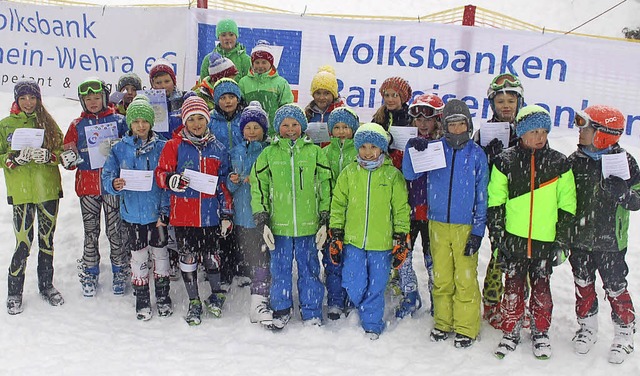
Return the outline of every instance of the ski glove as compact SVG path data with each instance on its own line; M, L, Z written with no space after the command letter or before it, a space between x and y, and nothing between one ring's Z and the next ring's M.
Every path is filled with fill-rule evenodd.
M476 253L477 253L480 247L482 241L482 237L477 235L471 234L470 234L465 247L464 254L466 256L472 256Z
M270 216L268 212L262 212L254 214L253 218L257 228L258 229L262 228L262 233L264 242L267 248L271 251L275 250L275 240L273 234L268 225Z
M184 176L180 174L175 173L168 176L167 179L167 185L172 191L177 192L185 192L189 184L189 178Z
M426 139L421 137L415 137L408 140L407 145L408 147L412 147L418 151L422 151L426 150L428 146L429 140Z
M38 164L44 164L50 162L52 159L52 155L50 151L48 149L44 148L36 148L38 149L33 149L32 153L33 161Z
M233 228L233 222L229 219L223 219L221 220L220 229L220 235L224 238L225 238L232 232Z
M611 175L602 181L603 190L606 192L614 199L618 202L624 201L625 197L629 191L626 181L619 177Z
M76 153L72 150L66 150L60 154L61 162L62 166L66 169L69 169L77 164L78 157Z
M335 265L339 265L343 259L341 254L343 250L344 230L335 228L329 230L330 239L329 250L329 254L331 262Z
M489 142L485 147L484 149L486 154L491 157L489 159L491 160L496 156L501 153L504 148L502 141L497 138L495 138Z
M410 248L410 235L402 233L394 233L393 240L394 246L392 250L393 262L393 268L396 269L400 269L400 268L406 259Z
M329 222L329 211L320 211L320 218L319 222L320 226L316 234L315 240L317 249L322 250L327 240L327 230Z
M13 162L18 165L24 165L30 162L33 158L33 150L35 150L31 147L27 146L22 149L19 154L13 157Z
M552 266L558 266L562 264L568 258L570 254L570 250L568 246L562 241L557 240L553 243L552 254Z

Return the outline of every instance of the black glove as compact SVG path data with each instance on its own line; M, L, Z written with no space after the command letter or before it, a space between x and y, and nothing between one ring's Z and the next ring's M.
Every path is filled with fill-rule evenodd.
M629 191L626 181L621 178L617 176L611 175L602 181L602 186L603 190L609 194L612 198L619 202L622 202Z
M479 249L481 244L482 238L481 236L470 234L465 247L464 254L466 256L471 256L478 252Z
M329 247L329 254L332 264L337 265L341 263L342 259L341 252L342 254L343 246L344 234L344 230L335 228L331 228L329 231L330 240Z
M486 154L492 158L488 158L491 159L501 153L504 148L502 141L497 138L495 138L489 142L485 147L484 149Z
M166 215L160 215L160 218L159 218L162 223L168 226L170 221L170 217Z
M405 260L410 249L410 235L402 233L394 233L393 237L394 241L394 246L392 250L393 262L393 269L400 269Z
M407 145L408 147L412 147L418 151L424 151L428 146L429 140L426 139L421 137L415 137L408 140Z
M329 211L321 211L319 214L319 226L324 226L322 225L329 227L330 213Z
M269 224L270 216L268 212L258 212L260 213L256 213L253 215L253 219L258 229L262 230L262 227Z
M493 255L497 262L503 267L511 257L511 252L505 243L503 239L497 239L491 238L491 244L493 248Z
M570 250L566 243L561 241L557 240L553 243L552 250L552 266L559 266L568 258L570 254Z
M184 176L180 174L175 173L167 176L167 182L166 180L167 185L172 191L177 192L185 192L189 184L189 178Z

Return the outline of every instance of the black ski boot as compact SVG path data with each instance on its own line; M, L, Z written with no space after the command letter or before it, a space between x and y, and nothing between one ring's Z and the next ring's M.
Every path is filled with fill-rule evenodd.
M141 286L134 286L136 299L136 315L137 319L143 321L147 321L151 319L152 315L150 304L150 296L149 285L148 284Z
M157 277L155 280L155 290L157 305L158 315L161 317L167 317L173 314L172 302L170 296L170 277Z

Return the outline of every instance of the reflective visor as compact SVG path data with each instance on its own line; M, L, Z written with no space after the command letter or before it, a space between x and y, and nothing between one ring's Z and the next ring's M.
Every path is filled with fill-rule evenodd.
M592 127L596 130L604 133L617 136L623 134L623 129L614 129L606 127L592 120L588 114L582 111L576 111L574 118L574 123L576 127L581 128Z
M103 87L102 82L101 82L97 80L88 80L90 81L85 81L80 84L78 88L78 93L83 96L92 93L102 93L103 91Z
M522 86L518 78L510 74L504 74L498 76L494 78L490 85L491 89L495 90L499 90L505 88L506 86L513 87L517 87Z
M428 118L433 116L438 115L438 114L434 108L429 106L421 105L417 105L415 106L410 106L408 110L410 116L414 118L421 116Z

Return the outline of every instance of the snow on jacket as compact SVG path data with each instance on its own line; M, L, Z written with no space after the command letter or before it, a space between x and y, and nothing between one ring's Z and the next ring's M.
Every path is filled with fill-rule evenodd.
M574 175L576 188L577 207L574 223L571 227L571 249L580 249L584 251L618 251L627 248L628 240L629 213L640 209L640 170L634 157L616 144L608 154L626 153L631 176L626 185L631 189L631 193L620 203L602 189L602 165L601 160L595 160L579 150L571 154L568 159Z
M106 124L112 122L116 123L118 133L118 137L122 137L128 129L125 121L125 117L117 113L114 107L110 106L97 114L89 113L83 111L80 117L74 120L69 127L63 141L65 149L72 145L71 147L77 149L78 157L83 161L70 169L77 169L75 180L75 190L78 196L95 195L99 195L103 194L101 180L101 168L92 169L91 167L87 141L86 128L87 127L99 124Z
M288 82L276 72L273 67L268 73L257 74L250 70L247 76L243 77L238 83L242 96L247 104L254 100L259 101L267 114L269 119L269 135L274 135L274 124L273 124L275 113L279 107L285 104L293 103L294 97Z
M237 145L244 143L243 137L240 128L240 116L243 111L239 108L230 119L218 110L211 111L211 118L208 126L210 130L215 136L218 141L229 151Z
M340 139L332 136L330 144L326 146L322 149L325 154L332 172L332 187L336 184L338 177L343 169L349 164L354 161L358 153L358 152L355 148L353 139L345 139L344 144L342 143Z
M471 141L467 142L462 149L454 150L445 140L430 142L442 142L446 163L446 167L424 173L416 173L408 154L408 148L404 151L408 158L403 158L403 174L407 180L415 180L426 174L427 178L427 184L428 220L433 220L445 223L472 225L471 235L483 236L486 222L487 202L488 169L486 156L481 147Z
M261 152L265 148L266 144L262 142L255 141L249 143L243 142L235 146L231 151L231 173L237 173L241 179L239 183L233 183L227 176L227 185L229 190L233 196L234 218L234 224L248 228L255 228L255 224L253 220L251 204L251 186L249 182L245 180L250 176L252 168Z
M253 213L267 212L271 215L270 226L275 235L294 237L314 235L319 227L319 212L330 210L331 188L331 172L326 157L319 146L313 144L311 140L305 137L299 138L294 142L288 139L280 139L276 137L271 144L262 151L253 167L250 177Z
M20 152L11 151L11 139L15 130L19 128L36 128L36 113L28 115L22 111L15 105L9 117L7 117L0 121L0 162L4 170L4 175L7 192L7 197L9 205L17 205L27 203L39 203L62 198L63 194L59 169L57 160L44 164L37 164L32 161L25 165L8 168L6 161L11 154ZM55 155L59 157L61 149L52 150ZM62 132L58 129L59 134L62 138Z
M231 60L238 71L238 73L234 79L237 82L243 77L247 75L251 67L251 61L250 57L246 52L245 46L237 42L235 47L229 51L225 51L219 44L214 48L214 51L222 56ZM203 60L200 72L200 79L202 80L210 74L208 70L210 63L210 58L211 54L207 54Z
M330 228L344 229L344 243L370 251L385 251L393 248L393 233L410 233L410 209L408 203L406 183L400 171L393 166L389 158L385 158L383 164L378 168L372 171L365 170L355 161L350 163L342 172L339 177L332 197L330 223Z
M496 157L488 186L489 200L489 227L492 238L503 242L515 258L550 258L552 254L552 246L557 234L566 234L576 211L576 191L574 177L569 163L563 154L546 146L537 150L527 149L518 144L514 147L508 148Z
M110 194L120 196L120 210L121 218L128 223L145 224L156 222L160 215L169 216L169 193L153 182L151 191L132 191L124 189L117 192L113 187L113 180L119 177L122 169L148 171L154 171L158 164L159 158L166 141L162 140L154 133L152 138L145 144L138 138L131 135L127 135L113 147L102 169L102 178L103 190Z
M167 182L167 177L175 173L181 174L187 169L219 177L215 195L211 195L197 191L188 187L185 192L170 192L171 196L170 207L171 207L170 224L174 226L201 227L218 226L220 219L231 218L233 214L232 205L232 198L226 186L226 178L229 172L229 155L224 146L211 135L201 147L196 146L179 132L170 140L166 143L163 149L155 172L157 184L164 189L169 189Z

